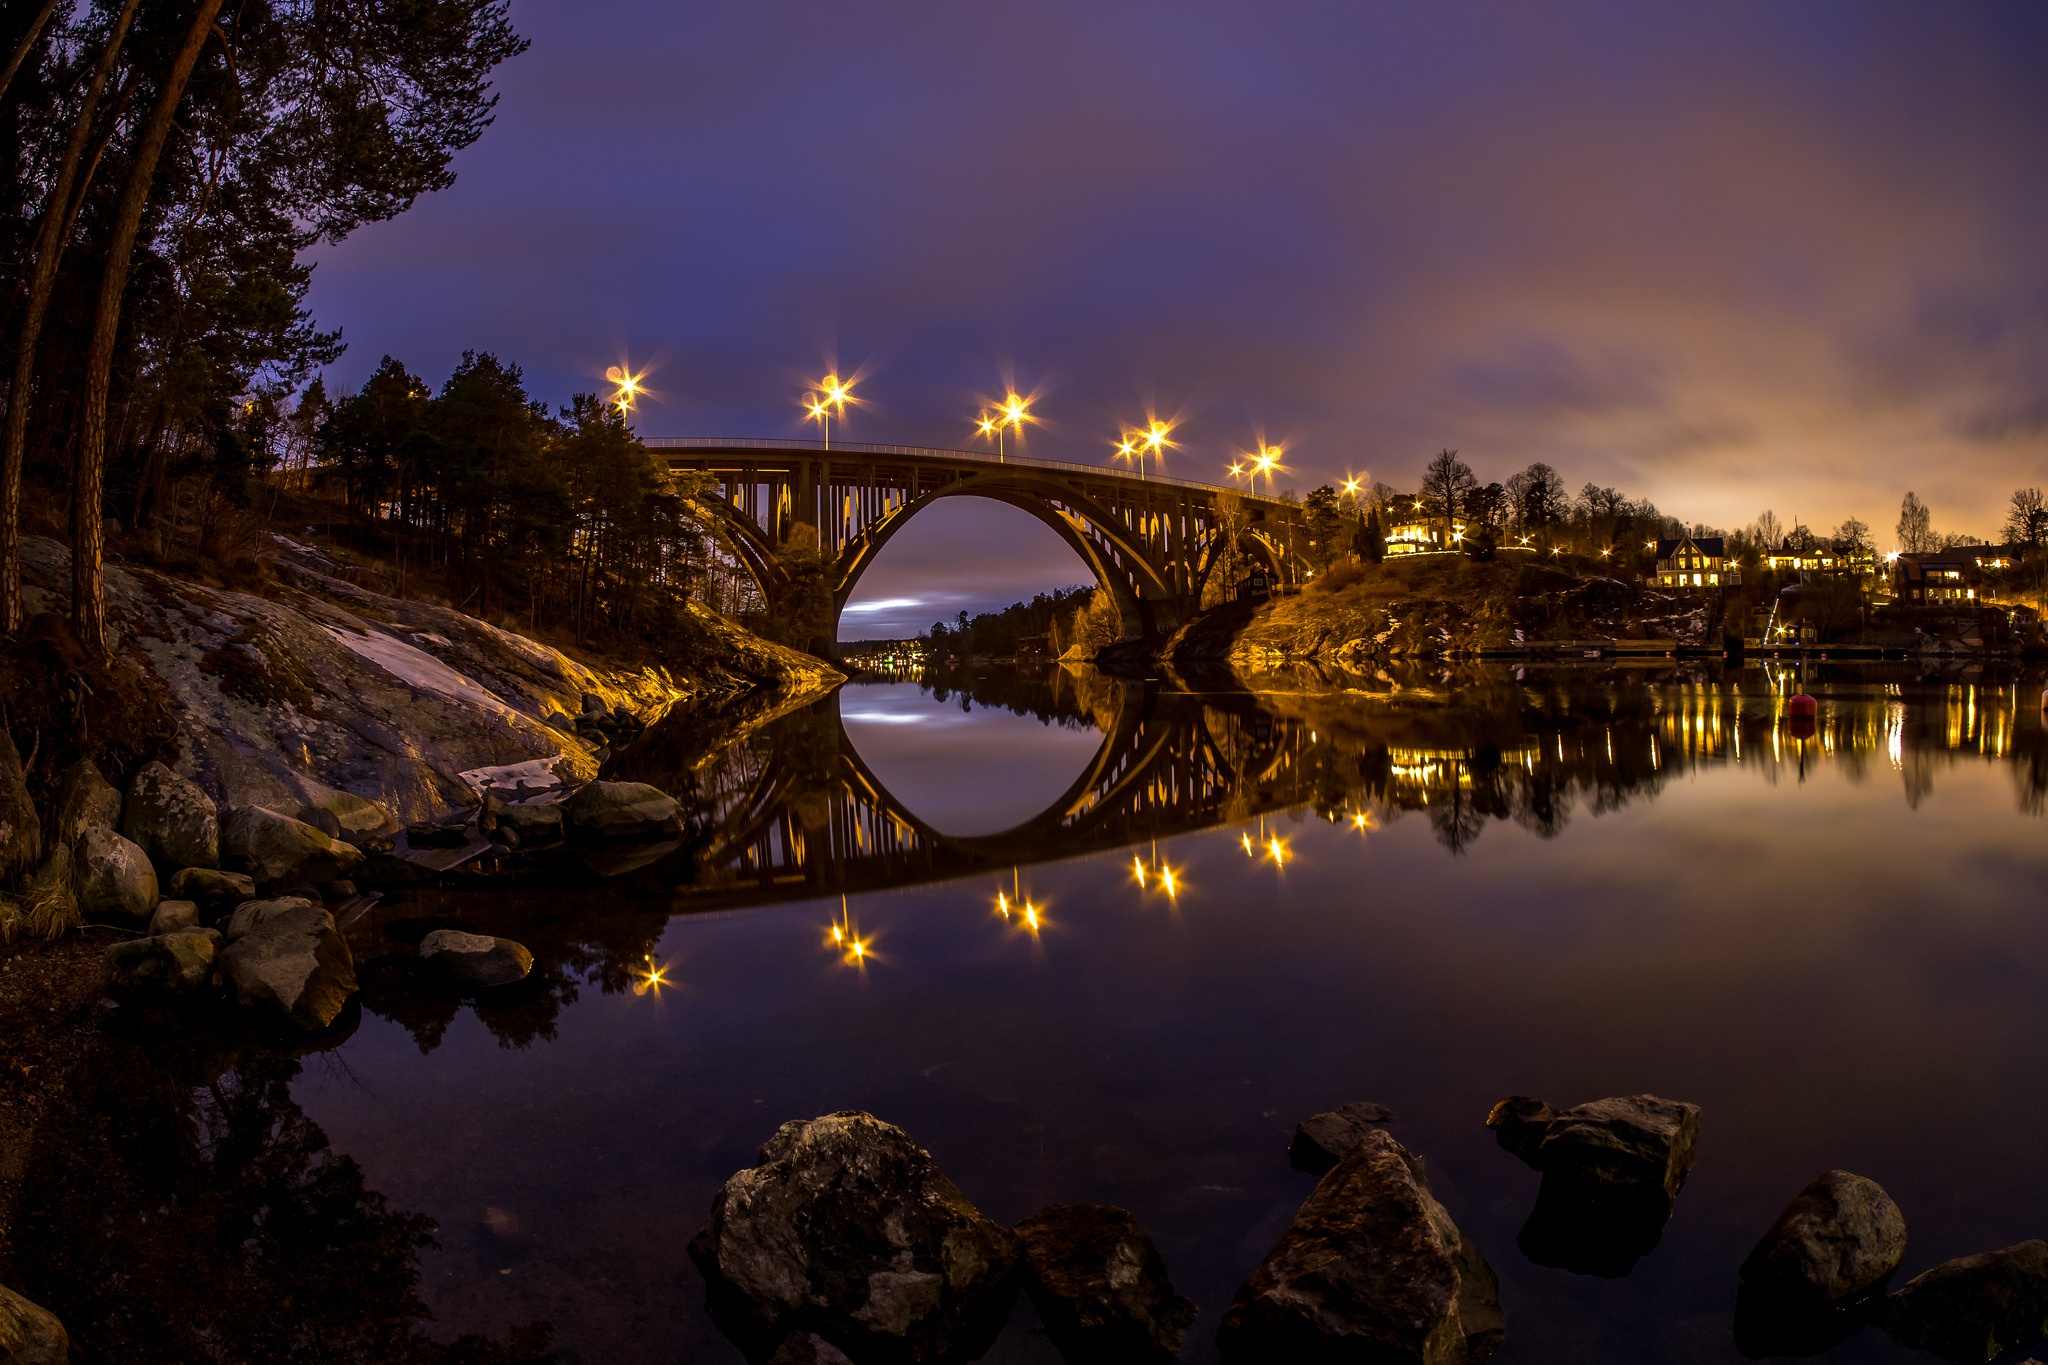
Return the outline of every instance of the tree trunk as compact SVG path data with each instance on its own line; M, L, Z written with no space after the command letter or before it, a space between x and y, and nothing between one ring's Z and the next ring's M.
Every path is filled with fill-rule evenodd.
M0 97L4 94L35 44L56 7L57 0L48 0L31 22L6 68L0 75Z
M158 162L178 106L223 0L200 0L193 20L165 77L158 101L136 147L134 163L113 224L88 356L76 459L72 509L73 613L80 642L98 654L107 654L103 568L103 489L107 441L106 410L116 331L136 238Z
M78 171L91 131L96 111L140 1L127 0L95 69L51 189L34 246L28 293L19 329L4 438L0 451L0 634L12 635L21 625L19 541L20 504L28 411L32 399L38 343L73 214L72 200L85 198Z

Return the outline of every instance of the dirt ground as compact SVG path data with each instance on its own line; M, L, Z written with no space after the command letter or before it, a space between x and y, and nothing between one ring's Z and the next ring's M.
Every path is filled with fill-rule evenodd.
M11 1265L13 1215L37 1124L42 1120L51 1098L50 1087L69 1072L88 1048L105 985L102 954L108 934L89 931L56 941L0 945L0 1274Z

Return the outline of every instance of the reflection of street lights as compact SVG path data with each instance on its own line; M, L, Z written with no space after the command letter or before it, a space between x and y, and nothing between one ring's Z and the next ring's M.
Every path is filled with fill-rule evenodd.
M831 420L835 413L841 417L842 423L845 406L852 396L853 381L842 382L836 374L827 374L817 385L816 391L805 393L801 401L807 420L817 420L823 431L825 449L829 450Z
M998 446L999 462L1006 462L1004 443L1004 432L1006 428L1017 430L1021 435L1021 428L1026 422L1035 421L1029 411L1029 401L1011 391L993 413L985 409L977 418L977 434L986 439L992 437Z

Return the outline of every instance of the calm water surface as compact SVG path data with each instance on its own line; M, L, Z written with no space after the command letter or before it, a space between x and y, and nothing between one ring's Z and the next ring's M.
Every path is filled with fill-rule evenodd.
M2039 678L1896 668L1806 678L1825 706L1812 735L1795 735L1781 708L1800 680L1759 668L1712 674L1423 674L1342 688L1314 678L1268 679L1265 691L1068 677L1050 690L1011 676L962 693L902 683L847 687L834 701L773 721L727 752L649 740L641 765L704 809L698 846L610 885L386 906L355 934L404 935L408 917L450 916L533 943L545 983L514 1007L425 1007L371 984L363 1024L340 1049L308 1059L292 1097L393 1204L437 1219L441 1245L421 1261L424 1296L448 1334L546 1319L568 1361L738 1361L702 1312L702 1286L684 1251L718 1187L783 1120L860 1107L905 1127L984 1210L1009 1223L1052 1201L1105 1201L1133 1209L1202 1313L1185 1358L1210 1361L1219 1316L1313 1185L1285 1160L1297 1119L1356 1098L1392 1106L1399 1139L1427 1157L1436 1193L1499 1271L1510 1330L1501 1362L1733 1361L1734 1266L1787 1199L1820 1170L1844 1166L1882 1181L1909 1219L1908 1275L1949 1257L2048 1234L2048 834ZM1482 1126L1492 1102L1517 1091L1564 1104L1646 1089L1705 1107L1698 1164L1660 1245L1623 1279L1588 1278L1531 1264L1515 1246L1538 1183ZM990 1360L1055 1361L1023 1303ZM1869 1331L1831 1355L1845 1362L1910 1358ZM835 921L873 947L857 966L829 941ZM1039 929L998 913L997 895L1030 901ZM646 988L649 954L669 983Z

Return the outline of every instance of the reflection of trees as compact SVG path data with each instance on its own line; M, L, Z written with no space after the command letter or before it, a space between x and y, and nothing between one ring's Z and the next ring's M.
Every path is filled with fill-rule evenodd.
M29 1156L5 1278L64 1320L87 1359L128 1362L393 1362L397 1365L507 1365L548 1359L545 1327L522 1329L503 1344L470 1337L446 1346L424 1334L427 1311L418 1294L418 1256L433 1241L431 1220L394 1209L293 1101L289 1088L300 1067L295 1059L260 1050L227 1051L208 1057L194 1044L168 1056L105 1032L95 1037L58 1086Z

